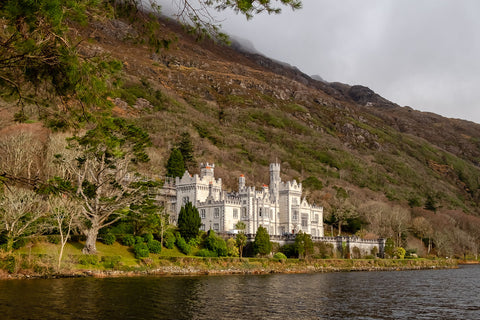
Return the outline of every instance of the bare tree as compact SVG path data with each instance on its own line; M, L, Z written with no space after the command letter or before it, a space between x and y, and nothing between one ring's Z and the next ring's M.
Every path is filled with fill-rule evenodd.
M5 173L13 177L23 177L30 180L34 177L38 177L42 169L42 154L43 146L41 142L33 136L31 132L25 130L21 130L4 136L0 139L0 173Z
M432 238L434 231L432 226L430 222L423 217L417 217L412 220L412 227L415 233L423 239L427 238L427 254L430 254L430 252L432 248Z
M410 225L411 215L409 210L405 208L399 206L395 206L390 209L389 217L392 231L393 231L395 242L396 247L403 247L402 242L402 234L407 231Z
M60 247L57 267L57 271L60 271L64 248L69 238L72 231L76 228L80 226L80 219L82 210L80 202L76 199L71 197L66 194L59 195L50 195L48 199L48 203L51 216L55 222L60 236Z
M130 124L125 119L113 118L105 118L94 127L83 135L70 139L69 152L74 151L78 155L72 163L68 158L57 157L57 160L63 164L71 174L72 182L76 189L76 193L82 203L82 214L88 222L85 227L84 232L87 238L83 252L87 254L95 254L97 237L100 229L113 224L128 213L129 205L142 203L144 196L141 192L145 186L135 178L133 171L135 162L149 161L144 151L150 142L148 135L137 127Z
M13 186L5 190L5 193L0 195L0 230L5 233L7 239L6 248L7 251L11 251L13 247L14 242L23 236L26 236L42 232L45 228L44 224L39 221L46 216L46 210L45 202L33 191L27 189L19 188Z

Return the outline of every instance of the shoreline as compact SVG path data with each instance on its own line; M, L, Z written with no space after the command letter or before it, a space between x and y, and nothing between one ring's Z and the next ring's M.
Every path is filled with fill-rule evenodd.
M63 271L59 273L55 272L40 274L25 269L13 274L2 272L0 280L43 279L76 278L117 278L159 276L171 277L176 276L255 275L280 274L298 274L344 272L365 272L422 270L453 269L464 264L475 264L474 262L454 260L455 259L427 260L422 259L414 260L378 259L373 260L335 259L309 260L276 261L271 259L227 258L204 258L200 259L187 257L183 258L160 259L161 266L144 266L140 268L128 269L115 269L81 268Z

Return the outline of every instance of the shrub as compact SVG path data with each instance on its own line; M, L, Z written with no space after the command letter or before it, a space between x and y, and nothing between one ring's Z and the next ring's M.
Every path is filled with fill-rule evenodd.
M200 249L196 254L196 256L205 257L217 257L217 253L209 250L207 249Z
M20 238L18 239L13 243L12 248L15 249L19 249L23 247L28 243L28 239L26 238Z
M143 235L144 242L148 243L149 242L155 239L154 238L154 237L152 233L148 233Z
M161 252L162 246L160 241L153 239L147 242L147 246L150 252L151 253L153 253L157 254Z
M171 232L166 232L164 238L164 246L168 249L173 249L175 245L176 240L175 235Z
M204 243L205 248L211 251L216 252L217 256L221 257L222 256L227 256L228 253L227 248L225 241L221 238L217 236L213 230L209 230L207 237L205 238Z
M15 256L11 255L9 255L2 259L0 259L0 269L2 269L6 271L11 274L15 273L16 269L16 264L17 264Z
M121 257L119 256L102 256L101 258L101 262L105 268L110 269L116 268L120 265Z
M395 256L399 259L404 259L406 252L406 250L405 249L401 247L397 247L394 252Z
M85 254L87 255L80 255L78 258L78 263L82 265L97 265L98 263L98 256L96 255L89 255Z
M47 241L50 243L55 244L59 244L61 239L59 235L47 235Z
M128 234L124 236L123 235L122 241L123 245L131 247L135 245L135 237L133 235L129 234Z
M107 233L102 236L102 242L107 245L112 245L114 244L116 240L116 236L115 235L111 233Z
M273 257L274 260L277 261L284 261L288 258L281 252L277 252Z
M135 244L140 244L144 243L144 238L140 236L135 236Z
M178 233L177 232L176 240L176 244L179 250L186 255L190 254L191 250L191 248L186 242L184 238Z
M285 257L292 258L297 257L296 250L296 248L294 244L285 244L284 246L280 247L280 252L287 256Z
M148 247L145 243L138 243L133 246L133 248L134 252L137 259L150 257L149 256L149 252L150 254Z

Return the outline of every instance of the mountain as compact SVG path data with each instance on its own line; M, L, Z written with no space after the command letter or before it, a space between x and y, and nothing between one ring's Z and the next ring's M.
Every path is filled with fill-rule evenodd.
M360 215L362 235L384 236L372 212L380 212L387 220L392 219L390 211L381 208L401 208L409 217L408 227L400 232L411 247L425 250L419 238L426 238L413 223L414 218L424 218L431 228L430 239L441 229L443 233L436 238L437 249L445 253L463 247L473 252L474 245L480 244L480 218L480 125L472 122L444 117L400 106L380 96L366 86L324 82L320 76L309 76L294 67L261 55L244 41L230 47L207 40L199 41L175 22L165 18L158 20L157 36L167 45L156 50L143 39L145 21L151 19L144 16L135 20L124 18L101 18L90 16L89 24L69 23L70 32L78 41L78 54L87 57L103 56L120 61L122 65L118 89L112 91L108 99L115 104L114 114L131 119L147 131L154 143L150 151L150 163L140 168L143 174L163 176L170 149L177 144L183 131L191 135L197 161L215 163L216 176L221 177L227 188L235 189L239 174L245 174L247 181L258 186L268 182L268 164L275 161L281 163L283 180L296 179L303 183L306 195L312 201L324 205L326 217L335 205L334 200L343 192ZM0 128L4 133L17 126L13 120L20 107L5 97L0 103ZM24 109L31 123L40 121L38 106L28 104ZM358 231L352 220L347 230ZM450 246L440 247L443 237ZM47 134L56 135L51 129Z

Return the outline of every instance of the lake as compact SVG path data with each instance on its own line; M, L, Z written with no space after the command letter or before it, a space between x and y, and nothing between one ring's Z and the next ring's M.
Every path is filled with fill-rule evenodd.
M10 280L0 281L0 319L429 319L480 319L480 266L462 266L458 269L381 272L361 272L339 273L209 276L146 277L100 279L88 278L62 279Z

